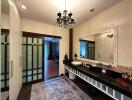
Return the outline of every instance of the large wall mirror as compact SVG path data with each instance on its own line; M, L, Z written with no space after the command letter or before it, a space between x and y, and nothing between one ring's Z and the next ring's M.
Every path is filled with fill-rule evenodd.
M96 33L98 34L89 35L84 38L80 38L80 58L90 59L93 60L106 62L111 63L113 64L114 62L114 51L113 53L114 49L113 51L114 47L114 38L111 37L111 38L106 35L108 34L104 33Z
M112 64L117 64L117 44L116 46L117 42L116 33L117 33L115 30L115 33L113 28L113 31L107 32L102 32L93 34L89 34L84 36L80 36L79 38L80 50L80 58L82 58L96 61Z

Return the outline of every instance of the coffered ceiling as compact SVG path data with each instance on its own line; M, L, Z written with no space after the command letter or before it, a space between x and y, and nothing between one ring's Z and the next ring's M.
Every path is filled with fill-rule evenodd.
M60 11L62 12L64 9L65 0L16 0L17 5L20 11L22 16L29 19L38 21L43 22L54 25L58 25L56 23L56 14ZM114 5L120 2L122 0L66 0L66 8L67 10L72 12L74 15L75 20L76 24L75 25L79 24L100 13ZM21 6L22 4L26 6L28 8L25 10L23 10ZM92 12L90 12L91 9L96 9Z

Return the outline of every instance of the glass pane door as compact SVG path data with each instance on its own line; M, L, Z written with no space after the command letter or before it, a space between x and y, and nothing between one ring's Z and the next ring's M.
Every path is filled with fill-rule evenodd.
M9 28L10 24L10 6L8 0L0 0L1 8L0 16L1 20L0 22L1 26L0 27L1 27L0 34L1 32L0 37L0 54L1 58L0 65L1 63L0 74L0 79L1 91L0 96L1 100L5 100L9 99L9 85L10 87L9 82L9 57L10 59L9 55L10 49L9 51L10 46L9 48L9 43L10 39L9 41L10 35L9 37L10 26Z
M5 29L1 29L1 34L2 32L1 37L1 90L4 91L9 89L9 62L8 64L9 60L9 30Z
M44 80L44 71L43 71L44 69L43 64L44 66L43 62L44 64L43 58L44 54L43 56L43 38L41 37L27 36L23 36L23 50L22 48L23 54L22 53L23 57L23 84L29 83L36 82Z

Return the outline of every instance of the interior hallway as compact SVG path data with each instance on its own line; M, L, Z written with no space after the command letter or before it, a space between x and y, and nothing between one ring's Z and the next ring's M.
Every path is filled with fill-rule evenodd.
M55 60L45 60L45 80L55 77L59 75L59 67L58 63L55 62Z
M44 37L44 41L45 39L44 44L44 78L45 80L50 79L59 75L59 41L60 39L59 38L51 37Z

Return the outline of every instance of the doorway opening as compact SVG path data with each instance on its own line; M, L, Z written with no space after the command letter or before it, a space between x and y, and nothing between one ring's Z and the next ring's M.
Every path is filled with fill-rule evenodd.
M61 39L54 37L44 37L44 76L45 80L46 80L59 76L59 40Z

